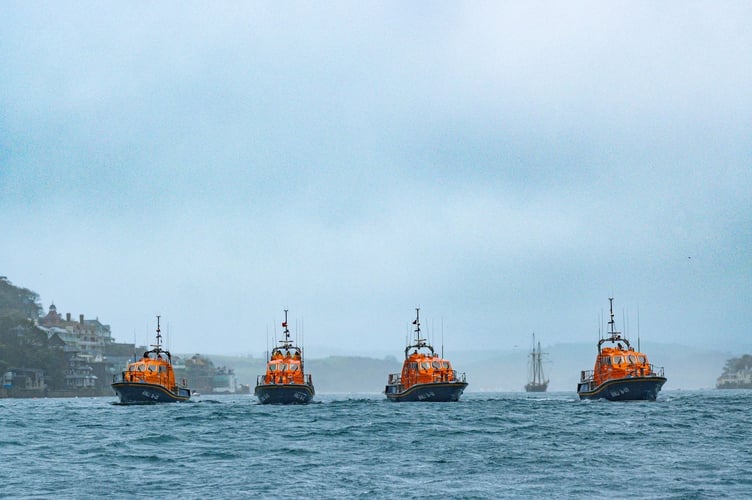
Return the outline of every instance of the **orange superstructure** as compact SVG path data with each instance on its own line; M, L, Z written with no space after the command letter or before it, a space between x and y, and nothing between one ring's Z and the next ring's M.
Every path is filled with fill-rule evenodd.
M403 387L407 389L417 384L422 384L434 382L450 382L456 380L457 375L453 369L450 361L441 358L435 353L429 354L418 352L417 349L407 356L403 364L403 368L400 377Z
M419 308L416 308L416 317L414 321L416 338L414 344L405 347L405 358L401 372L389 375L385 393L388 399L394 401L457 401L467 385L465 374L456 372L453 368L450 361L439 356L425 339L421 338L420 329Z
M127 382L137 382L157 384L167 387L172 387L176 386L175 375L170 362L162 358L147 358L145 357L138 361L129 364L126 371L123 374L123 380Z
M283 355L283 351L275 351L267 365L266 374L264 378L265 382L269 384L286 384L290 383L297 384L303 384L305 381L302 364L301 353L294 350L291 354L290 350L286 350Z
M593 371L582 371L577 391L581 399L638 400L655 400L659 391L666 381L662 367L655 367L649 363L647 356L632 347L629 341L614 329L613 298L609 298L610 306L609 336L599 340L596 358ZM603 345L610 342L610 346Z
M620 342L616 347L603 347L596 358L592 378L595 385L599 385L609 380L621 378L653 375L654 371L645 354L635 351L625 340L624 344Z

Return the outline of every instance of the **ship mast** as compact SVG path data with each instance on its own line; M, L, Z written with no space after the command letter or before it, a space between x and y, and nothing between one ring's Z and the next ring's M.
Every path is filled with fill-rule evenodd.
M408 358L408 353L410 348L414 348L419 349L424 347L430 350L433 356L434 352L433 347L427 343L427 339L421 337L420 321L419 316L419 312L420 308L416 308L416 318L413 322L413 325L415 325L415 344L406 346L405 351L405 357Z
M162 349L162 330L160 330L159 325L159 320L160 316L158 314L157 317L157 343L152 345L155 349L158 357L159 353Z
M285 315L285 319L282 325L284 329L283 333L285 336L284 340L278 341L282 344L281 348L288 349L292 346L292 342L289 337L290 337L290 332L288 326L288 311L286 308L284 311Z
M412 323L416 325L414 331L416 335L416 344L418 344L419 345L421 341L420 336L420 329L419 312L420 308L416 308L416 320Z
M627 348L631 348L629 341L621 336L621 332L615 330L614 326L615 324L613 309L613 297L609 297L610 309L610 321L608 322L609 326L609 337L600 340L598 346L598 351L600 352L602 344L607 341L612 343L623 342L626 344Z
M610 319L609 323L610 331L610 341L620 340L621 338L620 332L614 330L615 323L613 309L613 297L609 297L610 307Z

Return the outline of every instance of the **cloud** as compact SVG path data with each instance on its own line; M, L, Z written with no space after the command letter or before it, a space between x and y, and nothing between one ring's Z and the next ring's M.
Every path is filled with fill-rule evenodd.
M596 315L610 293L642 315L666 339L707 345L711 331L721 331L726 346L737 341L738 322L751 323L743 305L750 292L750 169L749 66L744 58L750 41L748 5L622 4L445 4L311 5L292 2L279 7L230 3L214 6L87 4L3 5L1 59L8 70L0 89L0 219L7 243L0 251L3 274L72 312L99 315L123 341L142 331L157 311L171 318L177 348L209 352L220 338L226 351L261 351L262 332L285 305L305 319L309 342L325 347L345 343L357 332L358 349L375 350L401 341L403 327L417 304L455 330L457 344L514 345L534 330L557 340L593 338Z

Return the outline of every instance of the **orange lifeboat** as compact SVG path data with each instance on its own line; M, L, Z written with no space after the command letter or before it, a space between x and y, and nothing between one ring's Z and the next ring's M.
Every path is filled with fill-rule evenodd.
M143 404L169 402L184 402L190 399L191 392L186 386L185 379L179 385L175 379L170 352L161 348L160 316L157 316L156 343L151 350L145 352L140 360L128 364L127 369L113 377L112 387L122 404Z
M580 399L606 399L614 401L637 400L655 400L660 390L667 380L662 367L655 367L649 363L647 356L643 353L634 350L627 339L622 337L620 332L614 331L613 298L609 298L610 306L609 337L600 340L598 344L598 352L593 371L582 371L577 389ZM610 346L604 346L603 343L610 343Z
M285 310L285 320L282 324L284 331L285 339L280 341L281 345L273 349L264 374L257 377L257 383L254 393L261 404L305 404L311 401L315 393L311 375L305 375L302 349L294 345L290 338L290 334L287 324L287 316L288 310Z
M416 308L416 319L412 322L415 326L415 342L405 348L405 358L401 373L390 374L385 389L385 394L388 400L397 402L428 401L444 402L449 401L458 401L468 384L464 373L459 373L454 370L450 361L439 356L420 334L419 308Z

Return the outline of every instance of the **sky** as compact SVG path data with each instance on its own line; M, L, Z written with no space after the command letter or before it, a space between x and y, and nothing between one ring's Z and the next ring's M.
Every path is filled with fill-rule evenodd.
M151 341L158 313L174 352L260 355L279 333L285 308L294 333L312 357L346 353L400 357L417 306L432 342L453 351L507 349L528 345L533 331L543 344L596 342L612 296L618 328L651 341L727 350L752 345L752 5L748 2L238 2L3 2L0 14L0 275L39 294L42 305L107 323L118 341Z

